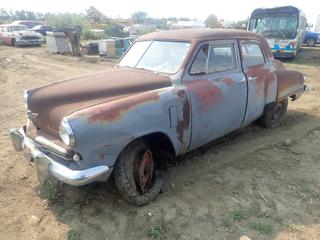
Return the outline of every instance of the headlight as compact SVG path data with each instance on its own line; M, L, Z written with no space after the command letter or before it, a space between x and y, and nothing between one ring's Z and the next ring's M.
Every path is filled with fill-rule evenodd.
M280 44L281 47L284 48L288 45L289 45L289 42L287 41L281 41Z
M26 89L23 94L23 97L26 108L28 109L28 96L29 98L28 92Z
M75 144L75 139L72 128L71 127L68 120L64 117L61 122L59 128L59 133L60 137L65 144L69 146L74 146Z

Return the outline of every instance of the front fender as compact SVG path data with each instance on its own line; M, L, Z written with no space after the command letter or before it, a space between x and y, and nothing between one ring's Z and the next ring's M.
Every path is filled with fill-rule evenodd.
M81 154L84 160L81 164L85 167L90 166L99 165L103 163L109 166L113 166L119 155L126 145L135 139L152 133L159 132L168 136L176 153L179 154L188 143L190 137L189 128L190 121L186 117L184 111L186 103L186 99L183 94L177 94L177 90L173 87L160 89L143 93L100 104L77 111L68 116L71 125L74 131L76 142L75 150Z

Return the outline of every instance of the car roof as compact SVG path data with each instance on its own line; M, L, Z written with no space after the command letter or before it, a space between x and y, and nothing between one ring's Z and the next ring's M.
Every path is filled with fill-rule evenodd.
M27 26L20 24L16 24L13 23L9 24L4 24L0 25L1 26L6 27L10 27L10 26L14 27L18 26L21 27L25 27Z
M23 22L26 23L24 22L29 23L41 23L41 24L38 25L41 25L42 24L40 21L32 20L17 20L13 22L14 24Z
M225 29L180 29L176 30L168 30L156 32L151 33L143 35L137 39L137 41L154 40L173 40L184 41L182 40L189 41L199 41L213 39L239 38L243 38L262 39L262 36L256 33L251 32L243 30Z

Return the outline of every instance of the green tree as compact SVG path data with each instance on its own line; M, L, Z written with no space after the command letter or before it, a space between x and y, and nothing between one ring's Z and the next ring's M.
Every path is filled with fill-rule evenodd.
M212 14L211 14L206 18L205 23L206 27L211 28L219 28L223 27L223 26L222 22L218 19L216 15Z
M131 16L132 20L136 23L138 24L142 24L145 23L145 22L147 18L147 13L145 12L140 11L138 12L134 12Z
M241 29L245 30L246 28L243 26L247 26L248 21L246 20L242 20L234 22L231 24L231 26L234 30L235 29Z

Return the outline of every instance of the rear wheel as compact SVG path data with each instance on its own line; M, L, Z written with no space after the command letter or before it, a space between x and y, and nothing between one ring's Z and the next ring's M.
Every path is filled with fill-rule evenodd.
M163 179L160 174L160 173L155 167L155 162L153 154L151 149L147 143L141 140L136 140L128 145L123 151L120 155L115 167L114 177L116 185L119 190L124 197L129 201L137 205L145 205L151 201L159 194L162 189L163 185Z
M265 111L264 115L258 120L258 123L264 127L269 128L273 128L278 126L280 122L287 110L288 102L288 98L285 99L277 103L271 108Z
M313 47L316 45L316 40L313 38L309 38L311 39L308 39L306 43L308 45L306 46Z

